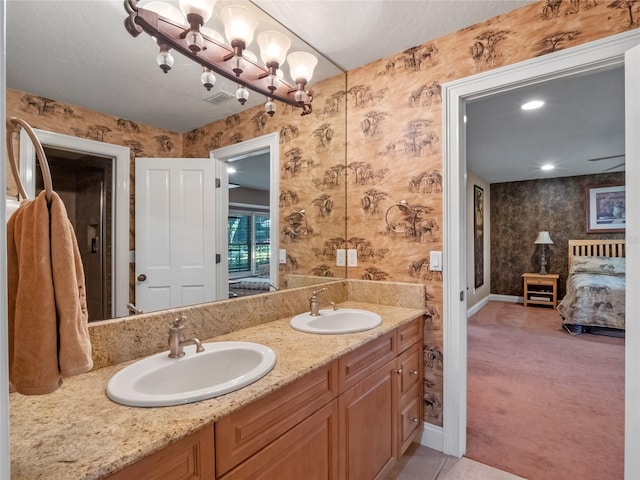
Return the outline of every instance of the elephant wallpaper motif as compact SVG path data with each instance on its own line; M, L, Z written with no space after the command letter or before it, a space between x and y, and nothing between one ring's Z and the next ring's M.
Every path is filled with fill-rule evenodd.
M280 232L286 232L300 210L305 210L306 230L298 235L281 235L281 248L287 248L287 261L282 271L323 276L344 276L346 270L334 266L336 248L357 248L359 263L346 271L347 277L425 284L425 393L424 406L426 421L442 426L443 355L442 274L428 269L429 250L444 250L441 226L443 222L442 137L442 84L461 78L526 60L640 27L640 0L543 0L419 45L348 72L346 87L343 78L329 79L314 85L313 113L303 118L291 107L281 105L273 118L264 115L260 106L181 135L17 91L8 91L7 114L19 114L35 127L130 146L134 156L207 157L210 150L276 131L280 132ZM386 214L391 207L403 201L414 210L403 219L400 211L388 224ZM510 232L492 226L492 237ZM346 160L342 143L346 137Z

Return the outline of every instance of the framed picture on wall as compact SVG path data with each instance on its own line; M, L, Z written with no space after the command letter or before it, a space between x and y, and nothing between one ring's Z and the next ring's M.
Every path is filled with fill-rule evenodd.
M604 185L606 186L587 187L586 192L586 229L587 233L624 232L626 224L625 185Z
M484 204L484 190L479 186L474 184L474 235L473 239L474 261L474 286L476 289L484 284Z

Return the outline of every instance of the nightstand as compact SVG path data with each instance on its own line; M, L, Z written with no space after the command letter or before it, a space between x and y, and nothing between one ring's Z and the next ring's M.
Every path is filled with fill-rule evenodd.
M557 305L557 282L560 274L523 273L522 276L524 280L524 306L535 305L546 305L551 306L555 309Z

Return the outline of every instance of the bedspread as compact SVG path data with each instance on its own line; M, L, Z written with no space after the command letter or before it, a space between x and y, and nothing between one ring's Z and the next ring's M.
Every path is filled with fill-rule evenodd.
M586 273L577 273L569 276L567 283L566 295L559 304L557 308L562 316L564 324L606 327L620 329L625 329L625 277L621 276Z

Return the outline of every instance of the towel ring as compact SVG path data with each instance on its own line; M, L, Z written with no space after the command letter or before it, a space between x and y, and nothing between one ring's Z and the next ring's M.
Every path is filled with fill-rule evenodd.
M292 214L287 217L290 225L286 230L295 236L299 236L305 234L308 230L308 224L305 213L305 210L298 210ZM301 220L298 222L291 222L294 218L298 218ZM296 225L300 227L297 231L295 228ZM304 221L304 223L301 222Z
M409 206L405 200L401 200L401 201L395 204L388 208L385 214L385 221L387 225L390 230L396 233L404 233L415 227L415 218L417 211L413 208ZM397 208L402 211L408 212L411 217L411 222L403 229L398 229L398 224L392 225L389 221L389 212L395 208Z
M49 203L51 201L53 191L51 174L45 152L32 127L25 121L16 117L11 117L7 122L7 131L6 135L7 141L7 148L10 167L18 188L20 194L25 200L29 198L20 179L14 154L13 143L11 136L13 132L19 132L19 128L14 129L13 125L24 128L32 142L36 150L36 157L39 163L43 177L46 198Z

